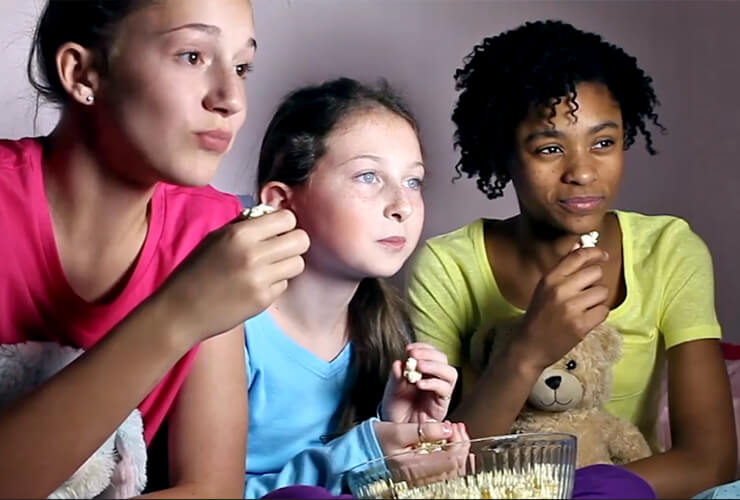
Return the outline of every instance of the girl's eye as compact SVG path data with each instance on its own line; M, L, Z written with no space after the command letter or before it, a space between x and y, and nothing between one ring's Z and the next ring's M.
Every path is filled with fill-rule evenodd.
M236 74L241 78L246 78L247 74L253 70L253 65L248 63L243 63L245 64L240 64L235 67L236 71Z
M183 61L190 65L196 65L201 62L202 58L200 53L195 51L189 51L178 54L178 58Z
M377 181L377 175L373 172L366 172L357 176L356 178L361 182L369 184L373 183Z
M614 141L610 139L602 139L604 140L599 140L595 145L596 150L597 149L604 149L609 147L613 145Z
M537 153L546 155L550 155L557 154L563 151L561 149L559 146L546 146L542 148L537 150Z
M419 178L412 178L407 181L407 187L417 190L421 189L423 185L423 179Z

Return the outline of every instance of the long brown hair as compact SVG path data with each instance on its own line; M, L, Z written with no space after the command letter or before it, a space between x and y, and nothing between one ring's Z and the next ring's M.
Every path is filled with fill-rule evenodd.
M325 140L338 125L355 112L374 109L385 109L405 119L419 136L418 126L409 109L383 80L377 87L370 87L348 78L340 78L318 85L301 88L289 94L279 106L268 127L262 142L258 170L258 188L273 180L290 185L300 185L308 179L317 162L326 152ZM337 418L337 432L345 431L358 422L375 415L377 405L381 400L393 360L404 357L405 347L412 337L404 301L399 293L392 285L379 278L365 278L361 282L348 307L348 326L354 351L352 374L355 382Z

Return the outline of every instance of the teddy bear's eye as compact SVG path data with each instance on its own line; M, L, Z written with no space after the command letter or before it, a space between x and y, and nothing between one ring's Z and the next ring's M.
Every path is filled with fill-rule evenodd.
M566 364L566 368L569 370L573 370L575 369L577 365L576 361L572 360L571 360Z

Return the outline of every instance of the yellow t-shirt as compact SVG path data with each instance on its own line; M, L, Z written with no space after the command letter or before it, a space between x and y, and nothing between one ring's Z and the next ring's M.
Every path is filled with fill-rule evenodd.
M623 357L614 368L612 396L606 408L612 413L636 424L653 443L657 407L658 365L663 350L687 341L722 337L715 310L713 268L710 254L705 244L683 219L670 216L648 216L632 212L615 211L622 233L623 259L626 294L625 300L608 314L607 322L623 333ZM479 372L481 354L488 340L486 336L493 325L515 320L526 312L512 305L502 296L494 276L495 262L489 264L484 239L484 220L476 220L460 229L429 239L416 256L408 282L408 293L412 321L417 339L431 343L447 354L450 363L463 369L463 393L467 394Z

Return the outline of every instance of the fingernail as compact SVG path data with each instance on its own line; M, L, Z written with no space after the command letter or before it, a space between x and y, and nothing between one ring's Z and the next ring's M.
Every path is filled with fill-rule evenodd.
M452 428L451 424L447 423L443 423L443 430L444 434L451 434L452 432Z

